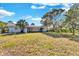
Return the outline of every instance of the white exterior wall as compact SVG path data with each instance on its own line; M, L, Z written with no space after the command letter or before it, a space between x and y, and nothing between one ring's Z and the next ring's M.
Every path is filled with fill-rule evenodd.
M21 31L21 29L19 28L17 29L15 29L16 34L17 33L20 33Z
M9 27L9 33L15 33L16 31L15 32L15 27Z
M25 27L24 32L27 33L27 28L26 29Z
M21 29L19 28L16 29L15 27L9 27L9 33L20 33L21 31Z

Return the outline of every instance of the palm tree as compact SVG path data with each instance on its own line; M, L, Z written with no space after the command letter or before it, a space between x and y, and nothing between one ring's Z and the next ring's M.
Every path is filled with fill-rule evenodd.
M21 19L16 23L18 24L15 24L21 28L21 31L23 34L25 26L29 25L25 20Z

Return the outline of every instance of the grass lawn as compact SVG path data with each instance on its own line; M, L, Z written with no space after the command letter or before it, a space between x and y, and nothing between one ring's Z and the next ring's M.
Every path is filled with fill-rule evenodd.
M27 55L31 56L29 55L35 56L33 55L38 56L36 55L40 56L41 54L41 56L48 55L53 55L51 56L58 55L56 56L60 55L62 56L63 55L64 56L65 55L69 56L67 55L79 55L79 43L76 41L68 39L70 38L62 37L53 37L46 35L42 33L25 33L27 34L23 34L9 35L0 35L0 55L5 55L20 56L29 56Z

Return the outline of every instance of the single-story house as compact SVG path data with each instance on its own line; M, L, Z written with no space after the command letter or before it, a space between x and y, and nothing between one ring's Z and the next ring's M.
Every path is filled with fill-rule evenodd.
M27 29L27 32L39 32L41 27L39 26L29 25L31 26L26 26L25 29Z
M40 26L30 25L26 26L25 26L24 30L22 31L26 33L29 32L41 32L44 31L42 32L46 31L47 31L47 30ZM9 31L7 32L12 33L20 33L21 31L21 29L17 26L15 26L17 25L11 22L8 22L7 26Z

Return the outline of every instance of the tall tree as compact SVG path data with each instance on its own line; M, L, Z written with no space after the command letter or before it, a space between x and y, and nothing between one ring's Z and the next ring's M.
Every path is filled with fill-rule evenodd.
M0 28L2 29L1 32L5 32L6 31L5 28L7 24L6 22L0 21Z
M16 23L18 24L15 24L21 28L21 32L23 32L25 27L25 26L29 25L25 20L21 19Z
M79 16L79 4L75 4L70 8L71 9L67 11L69 12L66 13L67 18L67 22L69 22L65 25L70 25L71 29L72 27L72 32L74 36L75 34L76 22L78 20Z
M55 28L58 27L58 20L57 20L60 15L64 12L64 9L52 9L44 15L43 16L41 22L42 24L48 26L48 28L51 24L53 26L53 30L57 29ZM57 18L57 16L58 16L58 17Z
M5 22L0 21L0 26L1 28L5 27L7 23Z

